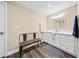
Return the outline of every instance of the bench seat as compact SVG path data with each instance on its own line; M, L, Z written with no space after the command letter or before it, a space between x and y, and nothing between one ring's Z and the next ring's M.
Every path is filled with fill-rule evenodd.
M33 39L26 41L20 43L20 46L24 46L28 45L41 41L41 39L39 38L35 38L37 39Z

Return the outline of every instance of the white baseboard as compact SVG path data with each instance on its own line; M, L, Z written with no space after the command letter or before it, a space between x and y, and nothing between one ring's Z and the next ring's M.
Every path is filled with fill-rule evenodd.
M19 52L19 48L15 49L6 53L8 54L6 56L12 55L13 54ZM29 45L23 48L24 49L25 49L37 44L38 43L34 43L34 44Z
M13 54L19 51L19 48L13 50L8 52L7 55L8 56Z

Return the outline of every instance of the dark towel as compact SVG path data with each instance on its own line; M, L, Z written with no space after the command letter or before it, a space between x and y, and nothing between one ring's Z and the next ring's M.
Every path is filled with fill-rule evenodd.
M73 36L77 38L78 38L78 23L77 19L78 19L76 15L75 17L73 30Z

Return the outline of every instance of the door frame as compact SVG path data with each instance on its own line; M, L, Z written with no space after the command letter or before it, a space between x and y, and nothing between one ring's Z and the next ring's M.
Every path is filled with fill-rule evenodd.
M7 33L8 35L7 30L7 3L5 2L0 2L2 4L5 6L5 13L4 18L5 16L4 21L5 19L4 25L5 23L4 28L4 33L5 31L4 36L4 56L7 56L8 51L7 50Z

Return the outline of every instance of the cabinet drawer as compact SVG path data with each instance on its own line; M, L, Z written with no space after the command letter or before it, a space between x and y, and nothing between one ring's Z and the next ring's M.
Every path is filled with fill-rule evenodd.
M61 38L61 42L64 41L67 43L72 44L74 44L74 39L65 38Z
M64 39L68 41L74 41L74 37L70 35L61 35L61 39L63 39L64 41Z
M62 46L64 44L68 46L74 47L74 42L71 42L67 41L69 42L65 41L62 40L61 43Z
M74 37L72 36L68 36L67 34L66 38L67 36L67 40L72 41L74 41Z
M74 38L74 36L70 35L66 35L66 37L70 38Z
M69 41L73 42L75 39L74 38L70 38L64 37L66 38L61 38L61 40Z
M60 37L61 39L65 39L66 37L66 35L61 35Z
M55 34L55 38L60 38L60 34Z

